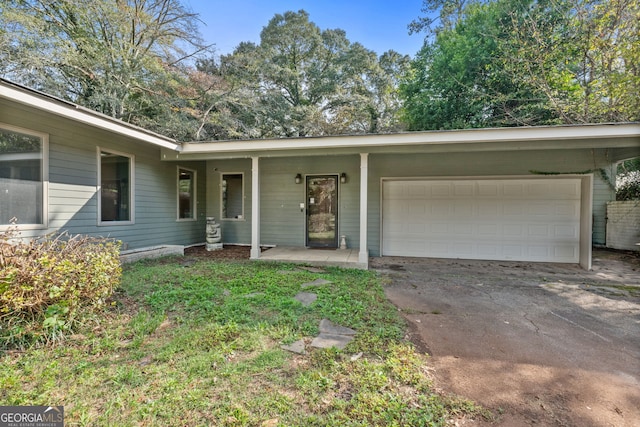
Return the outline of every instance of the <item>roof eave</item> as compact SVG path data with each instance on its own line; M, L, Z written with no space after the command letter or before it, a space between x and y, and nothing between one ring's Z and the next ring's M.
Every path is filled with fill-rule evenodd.
M325 150L346 150L353 149L363 151L383 149L388 150L394 147L427 146L452 148L459 145L480 149L484 146L496 148L496 144L505 149L523 149L523 143L536 142L535 146L527 144L527 149L567 148L571 145L575 148L593 148L610 145L607 141L620 141L624 146L635 145L640 146L640 123L626 123L622 124L601 124L509 128L497 128L462 130L411 132L387 134L281 139L274 139L189 143L183 144L179 150L180 155L202 154L230 156L247 156L253 153L286 153ZM566 145L558 146L557 141L567 141Z
M171 150L178 150L180 145L174 140L113 118L66 101L60 100L26 87L4 80L0 80L0 97L51 113L59 116L135 139L139 141L147 143Z

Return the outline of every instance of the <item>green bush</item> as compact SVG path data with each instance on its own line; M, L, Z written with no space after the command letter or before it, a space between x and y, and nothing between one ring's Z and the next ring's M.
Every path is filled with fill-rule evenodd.
M63 336L81 322L83 317L102 308L120 281L121 269L119 258L120 242L107 239L78 235L72 236L65 233L26 242L18 238L17 230L13 227L0 234L0 349L26 346L34 343L54 340Z
M622 162L618 166L616 181L616 201L640 200L640 158L636 158Z

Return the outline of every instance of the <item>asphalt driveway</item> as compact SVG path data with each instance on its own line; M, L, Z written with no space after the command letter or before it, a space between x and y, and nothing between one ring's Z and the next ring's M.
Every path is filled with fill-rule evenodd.
M492 425L517 426L541 425L574 426L640 426L640 258L633 254L597 250L594 254L594 270L587 272L574 265L425 259L389 257L373 259L371 267L390 277L384 292L410 323L410 337L420 349L432 355L437 385L446 391L467 397L493 410L498 419ZM488 425L486 421L461 420L462 425Z

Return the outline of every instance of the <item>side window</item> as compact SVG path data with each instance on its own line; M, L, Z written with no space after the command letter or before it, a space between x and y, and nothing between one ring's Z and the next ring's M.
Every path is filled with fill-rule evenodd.
M221 203L222 209L221 219L244 219L244 205L243 182L243 173L234 173L232 174L222 174L222 201Z
M178 219L196 219L196 194L195 190L196 186L196 171L178 167L177 187L178 195Z
M99 149L99 158L98 181L100 186L99 199L99 222L102 224L107 224L115 222L134 222L133 202L134 198L133 191L133 171L133 156L113 152Z
M14 218L19 226L25 225L46 226L46 157L48 137L47 135L0 124L0 228L9 225Z

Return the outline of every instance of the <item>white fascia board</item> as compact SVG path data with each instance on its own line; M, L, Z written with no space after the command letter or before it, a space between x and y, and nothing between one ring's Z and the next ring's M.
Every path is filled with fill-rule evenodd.
M0 97L4 98L60 116L95 127L106 130L141 141L162 147L174 150L178 149L179 145L175 140L161 136L102 114L86 109L75 104L53 99L48 99L35 93L31 93L29 89L21 89L0 83Z
M445 145L478 143L513 142L570 140L574 141L600 139L637 138L640 145L640 123L623 124L583 125L536 127L502 128L438 131L414 132L387 134L298 138L228 141L182 144L180 154L213 153L240 153L244 152L317 149L382 147L416 145Z

